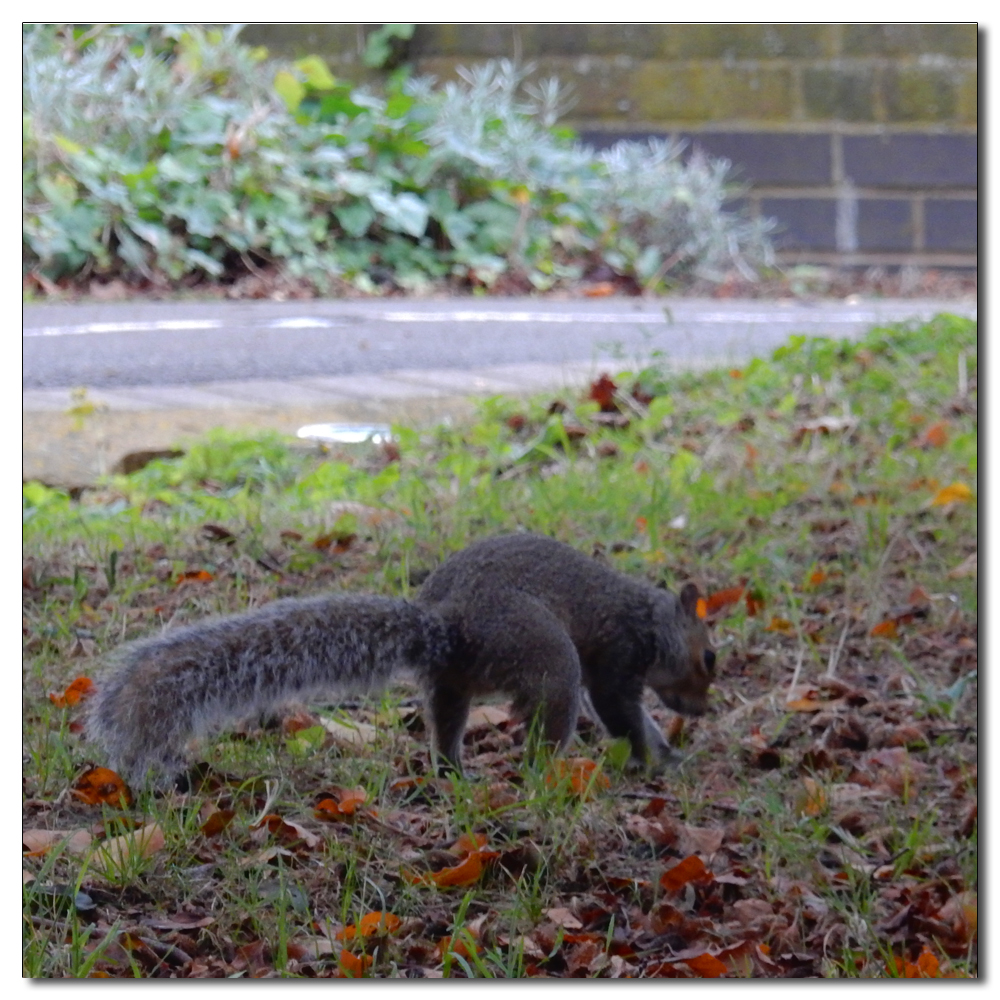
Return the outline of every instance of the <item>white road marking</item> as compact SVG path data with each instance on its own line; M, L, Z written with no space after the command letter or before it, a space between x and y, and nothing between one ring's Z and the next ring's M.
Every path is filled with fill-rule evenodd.
M609 325L674 325L723 324L782 325L792 326L873 324L911 317L928 317L940 309L915 304L912 311L899 307L865 310L780 310L691 312L681 309L678 317L667 307L661 312L593 313L527 311L469 310L425 312L397 310L347 317L326 318L311 316L281 318L250 324L256 329L287 329L332 328L356 322L423 323L533 323ZM23 337L51 337L113 333L206 330L223 329L227 324L223 319L201 319L91 323L74 326L25 327L22 332ZM975 318L978 311L957 305L957 310Z
M325 328L334 327L336 324L327 320L314 317L297 317L293 318L283 319L264 324L266 328L279 329Z
M192 320L132 321L113 323L90 323L77 326L29 328L23 328L23 337L50 337L124 332L151 332L171 330L201 330L222 328L224 324L220 320L205 319Z
M412 312L396 311L385 313L378 317L381 321L407 323L444 322L481 323L500 322L578 324L675 324L680 322L701 323L799 323L824 322L845 323L874 322L879 319L878 313L872 311L843 313L837 312L826 314L819 313L755 312L700 312L674 319L668 311L657 313L570 313L478 311L433 312Z

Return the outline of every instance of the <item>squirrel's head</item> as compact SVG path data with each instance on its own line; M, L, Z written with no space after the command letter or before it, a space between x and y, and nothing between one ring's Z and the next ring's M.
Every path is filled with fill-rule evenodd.
M708 690L715 676L716 653L711 643L705 621L698 615L698 605L701 595L696 584L688 583L682 589L675 603L666 593L663 600L657 602L654 612L657 636L657 657L645 681L667 706L680 713L690 715L702 715L707 707Z

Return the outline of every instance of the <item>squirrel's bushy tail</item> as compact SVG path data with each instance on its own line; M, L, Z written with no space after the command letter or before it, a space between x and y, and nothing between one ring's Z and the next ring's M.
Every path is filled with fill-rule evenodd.
M116 656L117 666L99 681L87 722L87 735L106 753L109 765L129 781L141 782L151 770L161 777L182 770L187 741L246 716L280 706L283 702L331 691L362 690L386 686L395 667L433 668L447 660L449 644L447 627L438 615L401 599L364 595L328 595L314 598L280 600L246 613L204 621L126 646Z

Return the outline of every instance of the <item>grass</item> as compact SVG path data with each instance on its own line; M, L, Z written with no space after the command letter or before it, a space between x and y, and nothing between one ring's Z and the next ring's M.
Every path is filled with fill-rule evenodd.
M213 434L185 452L74 498L36 483L25 485L24 823L26 844L37 831L90 831L95 841L86 851L38 848L26 856L24 974L34 977L137 976L593 977L977 975L977 579L967 560L977 552L977 336L975 323L945 314L926 324L877 328L859 342L799 338L738 370L674 373L667 358L616 377L617 394L604 400L488 399L473 424L425 431L396 427L395 445L321 453L275 437ZM649 707L686 758L681 768L652 778L623 770L621 748L584 723L571 755L597 762L599 771L572 773L523 754L524 736L500 713L470 725L465 745L468 780L433 780L420 705L406 686L334 709L320 706L281 729L247 725L199 745L191 760L208 762L191 792L156 796L138 789L132 806L86 805L69 791L92 758L74 722L80 712L49 700L79 675L99 677L101 656L124 641L212 614L326 588L410 595L439 560L476 538L522 527L556 536L629 572L676 587L693 578L705 589L721 662L709 715L680 724L666 710ZM129 834L136 820L162 828L163 846L94 867L101 842ZM315 808L360 786L365 803L341 817ZM399 920L363 937L344 930L381 911ZM367 723L353 746L332 721ZM441 886L459 865L473 876ZM205 826L216 809L229 825Z

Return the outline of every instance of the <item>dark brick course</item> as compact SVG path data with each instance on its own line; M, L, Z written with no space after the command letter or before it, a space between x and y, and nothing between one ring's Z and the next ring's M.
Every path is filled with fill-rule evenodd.
M645 26L653 32L665 34L664 50L666 54L679 58L765 59L786 56L812 58L830 54L833 34L829 25L815 24L712 24L686 24L652 25Z
M880 24L845 24L843 30L843 53L849 56L908 56L918 53L929 53L957 57L975 58L977 51L977 27L974 22L951 24L918 24L914 23Z
M552 55L583 56L612 56L626 54L633 58L656 58L662 55L663 37L662 26L618 23L620 24L541 24L532 26L540 51Z
M955 119L958 105L958 93L957 86L960 79L951 70L909 66L887 68L884 77L884 91L887 114L890 120L904 122L930 122L947 121Z
M687 132L677 134L688 141L688 153L696 145L712 156L724 157L732 162L738 178L764 185L819 185L831 183L831 162L830 139L827 135L768 132ZM623 139L642 141L652 137L664 137L665 133L647 132L612 133L595 130L580 131L580 140L598 149L606 148Z
M913 248L914 236L912 217L913 208L910 200L874 199L861 199L858 204L857 229L858 250L879 251L908 251Z
M803 97L806 114L809 118L820 120L840 119L845 121L862 122L875 120L875 106L874 97L875 79L873 70L869 68L806 68L803 77Z
M889 187L957 187L974 188L977 184L977 137L972 135L941 135L898 134L882 136L845 136L843 142L845 175L858 185Z
M971 200L940 200L927 200L924 207L925 223L925 242L927 250L965 252L976 252L978 248L978 203Z
M773 234L773 241L777 249L814 250L835 250L836 204L832 198L767 198L761 200L761 214L777 219L778 225Z

